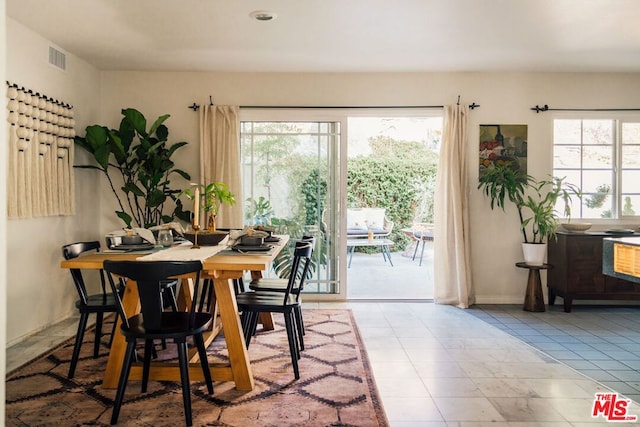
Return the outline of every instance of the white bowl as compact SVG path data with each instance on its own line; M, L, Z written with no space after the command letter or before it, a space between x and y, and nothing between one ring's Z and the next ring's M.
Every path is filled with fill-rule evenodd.
M562 229L563 227L566 231L575 232L583 232L591 228L593 224L589 223L565 223L561 224Z

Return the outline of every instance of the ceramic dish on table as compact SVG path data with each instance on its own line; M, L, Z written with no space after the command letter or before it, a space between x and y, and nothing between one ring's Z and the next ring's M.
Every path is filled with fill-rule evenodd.
M256 252L254 253L263 252L269 252L273 247L270 245L263 244L261 245L246 245L238 244L231 247L232 250L243 253L246 252Z

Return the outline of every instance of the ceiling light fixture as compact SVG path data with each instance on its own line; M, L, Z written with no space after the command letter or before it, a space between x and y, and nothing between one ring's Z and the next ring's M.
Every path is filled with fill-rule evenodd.
M273 20L277 18L277 14L269 11L262 10L258 10L250 13L249 16L254 19L260 21L269 21Z

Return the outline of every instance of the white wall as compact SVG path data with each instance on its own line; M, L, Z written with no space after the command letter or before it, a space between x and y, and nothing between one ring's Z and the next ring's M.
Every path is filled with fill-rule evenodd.
M167 122L171 141L187 140L190 144L178 152L177 166L196 176L198 161L198 115L186 107L193 103L206 104L211 94L217 104L260 105L410 105L452 104L460 94L464 103L476 102L482 106L472 112L469 151L472 221L472 255L473 277L479 302L522 302L527 272L514 266L521 258L519 230L515 212L492 212L475 187L477 180L477 151L478 125L485 123L529 124L529 172L538 178L551 171L551 113L535 114L529 107L545 103L555 107L637 108L640 89L640 74L442 73L371 74L189 73L165 72L100 72L72 54L67 54L68 72L63 73L46 65L48 41L14 21L7 19L7 79L74 105L77 132L83 135L85 126L95 123L116 126L120 120L120 109L134 106L151 119L165 113L172 114ZM51 217L9 221L7 229L7 274L9 286L7 290L7 345L12 343L73 313L74 296L68 273L59 268L61 243L102 238L104 232L122 226L114 217L113 197L102 178L91 171L76 170L78 213L72 217ZM83 163L84 152L77 152L76 163Z
M7 298L2 300L7 302L7 345L11 344L68 316L75 311L74 302L76 298L69 273L60 268L61 244L97 238L99 199L95 196L97 177L89 171L76 170L76 184L77 214L73 216L59 216L9 220L6 236L7 248ZM76 122L76 131L83 129L88 124L99 120L100 79L98 70L71 54L67 54L67 73L48 66L48 41L15 21L7 18L7 60L6 79L17 84L73 105ZM76 162L85 154L76 153Z
M6 239L0 239L0 301L4 301L0 305L0 378L6 378L6 321L7 307L6 300L7 280L6 261L7 248ZM6 182L6 175L4 172L0 177L0 236L5 236L7 228L7 216L6 199L7 195ZM6 51L6 23L4 11L5 9L5 0L0 0L0 36L0 45L2 52ZM0 82L5 80L6 59L4 55L0 55ZM0 171L7 171L7 150L0 157ZM0 115L3 118L0 121L0 135L5 135L6 129L6 113ZM0 383L0 402L5 402L5 382ZM3 403L0 407L0 420L5 420L5 406ZM6 147L6 143L1 145Z
M167 124L175 140L187 139L191 144L180 152L180 166L193 174L197 174L198 138L197 114L186 107L193 103L206 104L211 94L216 104L253 105L435 105L455 103L459 94L463 103L476 102L482 106L471 113L469 151L470 204L472 211L471 233L473 277L478 302L522 303L527 271L514 267L521 258L519 225L515 211L491 211L487 202L476 188L478 176L478 125L487 123L528 124L528 172L539 179L551 172L551 112L537 114L529 108L545 104L558 108L639 108L640 74L534 73L444 73L368 74L348 73L342 74L224 73L128 72L103 72L102 89L102 108L105 118L113 125L118 124L120 108L136 107L149 117L167 113L172 115ZM103 216L112 214L105 208Z

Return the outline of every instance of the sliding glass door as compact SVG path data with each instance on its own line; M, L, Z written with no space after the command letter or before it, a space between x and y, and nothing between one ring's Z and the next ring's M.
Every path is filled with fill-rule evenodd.
M347 269L347 208L385 208L386 217L396 224L389 238L393 240L393 259L399 262L415 253L412 240L406 237L414 226L432 222L434 184L442 122L441 113L412 110L401 111L284 109L241 110L241 151L246 225L268 225L295 239L307 234L316 236L317 245L314 253L313 276L305 290L318 299L399 298L400 287L388 286L398 274L404 273L419 280L407 280L421 287L413 292L403 292L424 299L431 295L428 255L422 256L424 245L417 260L409 259L408 267L420 270L412 272L393 267L377 254L375 259L381 271L375 274L361 261ZM271 274L286 275L286 263L276 263ZM359 250L348 254L351 258L372 252Z
M241 151L245 213L245 224L250 225L266 225L276 228L277 232L290 235L293 239L308 235L316 236L316 248L312 267L313 277L308 281L304 291L320 294L339 294L338 261L337 218L339 195L339 154L341 123L334 121L303 121L247 120L243 118L241 125ZM286 262L274 264L276 272L286 269ZM259 117L269 117L268 112Z

